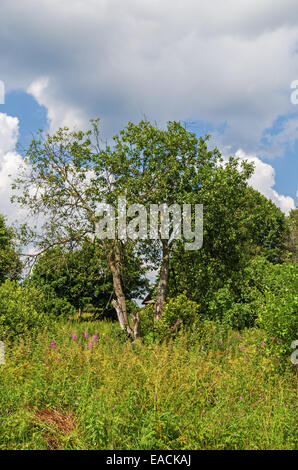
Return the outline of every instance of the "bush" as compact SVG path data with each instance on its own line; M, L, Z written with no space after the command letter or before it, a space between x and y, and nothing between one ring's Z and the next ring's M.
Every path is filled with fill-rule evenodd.
M272 276L267 282L267 288L265 292L263 302L259 308L259 313L257 322L259 326L265 330L267 351L276 356L286 356L291 354L291 342L298 339L298 298L297 294L298 288L298 265L286 263L282 265L276 265L272 267Z
M185 294L181 294L176 297L168 300L165 304L162 316L160 320L154 322L154 308L152 305L148 305L141 310L141 333L145 340L150 341L161 341L168 337L175 335L177 331L176 327L174 331L170 330L176 325L177 321L181 320L181 325L186 326L190 326L201 320L198 313L199 307L197 303L188 299Z
M22 287L15 281L6 280L5 283L0 286L0 340L12 339L34 333L40 328L45 326L49 317L47 317L43 314L43 310L45 299L38 289L28 286Z

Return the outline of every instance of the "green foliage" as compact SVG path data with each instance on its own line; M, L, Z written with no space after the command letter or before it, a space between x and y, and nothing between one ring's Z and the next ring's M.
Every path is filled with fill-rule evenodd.
M258 325L266 331L266 342L268 353L277 356L288 356L292 353L291 346L291 342L298 339L298 267L297 263L292 264L284 263L286 264L273 266L270 271L266 273L267 275L265 282L266 286L263 300L259 307L258 320Z
M20 260L19 255L16 250L14 246L13 241L14 234L11 228L7 227L5 221L4 217L0 214L0 284L7 279L19 279L22 267L22 264Z
M286 242L286 247L288 251L290 254L290 261L297 262L298 262L298 208L292 210L289 215L287 219L288 227L288 232Z
M107 265L107 261L104 253L98 246L85 242L82 246L72 250L59 247L49 250L37 260L29 280L30 285L36 286L44 292L46 300L46 311L51 312L56 316L68 316L73 314L77 311L88 312L98 315L115 318L115 313L111 303L113 296L113 280ZM142 269L140 261L135 256L128 246L122 256L123 262L121 269L124 291L128 299L136 296L146 283L142 276Z
M237 328L254 325L255 314L250 315L249 310L254 298L259 293L254 291L252 282L251 263L254 258L259 259L264 258L273 263L279 263L284 255L284 242L287 229L286 219L282 212L271 202L251 188L245 186L244 182L238 187L233 183L230 170L225 174L223 170L219 178L215 178L210 197L204 204L204 240L202 250L185 252L182 244L177 244L174 249L170 261L170 268L169 295L174 296L181 292L185 291L188 297L200 304L201 311L205 317L221 319L228 316L224 313L229 309L231 318L229 322ZM234 179L238 175L234 169ZM248 308L244 307L246 303L250 304ZM240 316L244 317L238 322Z
M5 340L9 338L13 339L34 334L45 326L49 320L43 313L44 305L44 298L42 293L36 288L27 286L25 287L20 286L16 281L6 280L0 287L0 339Z
M188 299L185 294L181 294L174 298L168 299L164 306L163 314L160 320L154 322L154 307L150 304L144 307L141 311L141 328L142 336L144 336L145 341L161 341L172 336L177 333L180 323L175 327L177 322L181 320L181 325L188 327L192 325L196 324L200 321L199 312L199 306L195 302ZM174 326L176 330L172 331L172 330Z

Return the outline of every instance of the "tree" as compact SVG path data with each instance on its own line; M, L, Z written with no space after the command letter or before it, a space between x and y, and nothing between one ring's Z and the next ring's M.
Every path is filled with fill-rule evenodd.
M218 149L208 150L207 143L209 136L198 139L195 134L188 131L178 122L169 122L164 130L158 128L146 121L142 121L138 124L129 123L125 129L115 138L115 144L113 149L109 149L110 159L117 162L117 184L125 190L126 198L130 203L141 204L149 211L150 205L166 204L169 208L176 204L180 207L184 204L202 204L208 208L210 204L217 208L220 215L210 227L213 231L213 236L216 240L213 245L214 249L222 252L221 239L216 238L219 226L232 245L233 239L228 231L230 222L233 218L231 206L227 204L228 198L233 202L233 208L237 207L237 201L246 189L248 177L253 173L253 167L246 162L240 164L238 160L231 157L225 164ZM173 247L182 246L185 242L185 237L181 235L181 241L163 236L161 223L159 227L160 240L155 242L150 241L146 246L152 248L159 244L160 254L158 284L156 290L155 313L155 320L160 319L168 291L170 268L170 260ZM160 209L160 223L166 217ZM146 254L147 260L150 253L148 249ZM224 256L233 251L231 248ZM156 258L156 250L153 250L154 255Z
M236 191L232 183L224 185L222 183L223 174L214 184L212 190L213 195L205 206L204 217L204 243L201 250L185 253L182 246L176 245L170 264L171 275L170 292L172 296L180 292L186 291L189 297L199 303L201 308L205 315L211 315L210 306L218 292L221 296L222 289L229 290L230 300L234 299L240 302L243 297L243 288L246 284L246 269L253 257L264 257L272 263L278 263L282 261L285 249L285 237L287 230L286 218L282 211L257 191L248 186L242 188L242 191Z
M291 253L291 261L296 262L298 261L298 208L292 210L291 211L287 219L288 225L288 236L286 242L286 246L287 250Z
M14 181L13 188L20 190L12 199L28 210L28 217L33 219L38 216L40 221L39 226L33 228L26 225L21 228L22 240L24 244L32 243L35 247L35 254L27 257L35 258L56 247L64 247L64 249L73 249L80 246L85 242L93 242L105 256L112 275L115 298L112 302L116 309L121 328L134 340L138 338L138 324L140 320L138 315L131 315L133 325L131 326L128 317L126 301L121 276L121 257L133 251L133 245L129 240L125 243L119 240L99 239L96 235L96 225L98 221L97 212L100 202L115 203L119 192L116 176L118 161L110 159L108 148L102 150L102 143L100 139L97 121L93 121L93 128L86 132L73 132L66 128L61 129L53 136L40 134L38 139L32 140L23 165L20 169L19 177Z
M14 245L13 239L14 235L13 230L7 226L5 222L5 218L0 214L0 284L4 282L6 279L10 279L15 280L19 279L22 269L22 264L20 260L19 254L16 249Z
M99 209L103 203L113 205L118 223L123 215L117 205L118 198L125 196L128 204L142 204L142 209L149 210L152 204L160 208L160 204L171 206L218 203L222 213L230 210L222 199L215 200L217 196L213 188L221 185L222 193L231 194L235 200L246 188L248 179L253 170L252 166L231 157L224 165L219 149L207 150L207 137L198 139L194 134L189 132L178 122L169 122L163 131L144 120L137 124L129 123L114 139L113 147L103 146L97 120L92 122L92 129L86 132L70 132L68 128L61 129L53 136L33 140L27 153L27 165L13 187L22 191L22 196L15 196L15 200L30 210L32 216L42 215L43 221L38 231L27 231L28 239L37 246L39 255L56 246L74 247L92 239L105 255L112 275L115 298L112 303L116 310L120 325L135 341L139 334L139 314L131 315L132 327L129 321L121 271L123 256L130 250L137 252L147 261L154 262L160 254L159 277L155 306L155 318L160 320L168 289L170 260L172 248L180 241L163 232L162 223L167 216L172 220L173 216L159 210L160 222L156 240L142 240L135 242L127 238L127 226L124 234L118 229L117 237L111 237L107 230L105 238L98 235ZM113 228L112 218L107 215L107 225ZM215 243L215 250L222 250L220 244ZM229 228L229 217L223 219ZM186 240L183 233L180 243ZM129 214L130 220L135 215ZM221 223L217 217L216 224Z

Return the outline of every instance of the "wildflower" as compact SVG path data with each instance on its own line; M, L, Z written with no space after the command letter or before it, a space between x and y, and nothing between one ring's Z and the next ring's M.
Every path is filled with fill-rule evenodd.
M92 344L90 342L88 345L89 350L90 349L92 349Z
M88 331L86 331L84 336L86 337L84 338L88 338Z
M73 334L72 338L75 342L77 339L77 335L75 334Z
M240 399L243 399L242 395L241 397L240 395Z
M57 360L60 361L61 361L61 357L57 357Z
M236 438L237 434L236 433L233 434Z
M96 334L92 336L92 341L96 341L98 339L98 335Z
M51 342L50 345L50 346L52 349L55 348L55 342Z
M239 339L241 338L240 334L236 337Z
M263 341L261 345L263 348L265 345L265 343Z

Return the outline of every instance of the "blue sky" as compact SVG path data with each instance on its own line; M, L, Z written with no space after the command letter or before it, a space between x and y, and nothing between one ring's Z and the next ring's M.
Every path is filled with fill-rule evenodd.
M11 219L19 216L10 204L10 186L9 173L13 176L24 150L39 129L55 132L62 125L85 129L90 118L101 117L102 133L109 139L130 121L138 121L145 116L163 126L167 120L180 120L199 135L212 134L210 145L217 145L224 156L235 155L255 162L256 170L250 184L273 201L287 214L298 202L298 106L291 102L291 83L298 78L298 2L294 0L259 0L214 0L208 3L202 0L184 0L183 5L177 0L84 0L45 0L41 1L1 0L1 14L6 20L0 31L0 77L6 88L5 104L0 104L0 210Z

